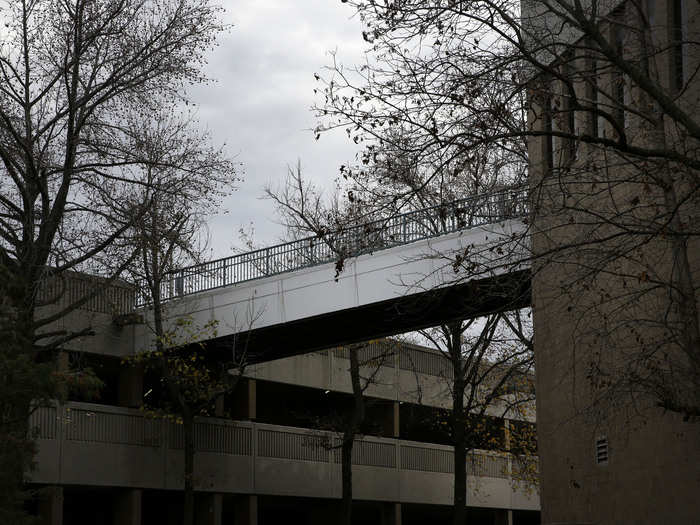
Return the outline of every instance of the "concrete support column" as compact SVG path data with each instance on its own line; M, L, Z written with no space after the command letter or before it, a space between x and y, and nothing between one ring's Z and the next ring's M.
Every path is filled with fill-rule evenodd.
M206 493L200 495L198 499L197 509L197 513L195 521L197 525L222 525L222 494L212 493Z
M258 521L258 504L256 495L239 495L235 497L234 504L234 525L257 525Z
M121 489L116 492L114 506L114 525L141 525L142 507L142 490L138 489Z
M142 365L132 366L127 366L123 365L119 372L117 394L119 406L135 408L141 406L143 395L143 377L144 371Z
M386 437L398 438L400 433L399 405L399 401L393 401L386 405L386 409L383 420L383 435Z
M224 415L225 409L224 396L221 395L216 398L215 402L214 415L217 417L223 417Z
M51 486L45 488L39 503L39 523L42 525L63 525L63 488L60 486Z
M382 503L381 522L382 525L401 525L402 521L402 511L400 503Z
M70 369L70 356L68 352L63 350L58 353L56 364L56 370L59 375L68 372ZM66 398L68 394L68 388L66 383L62 382L59 385L58 392L60 397Z
M500 509L496 511L495 521L495 525L513 525L513 515L512 510L506 509Z
M256 420L257 405L256 384L256 380L251 378L242 378L233 393L233 415L234 419L251 420Z
M507 451L510 451L511 443L510 421L509 419L504 419L504 444L506 448Z
M513 460L511 452L510 454L512 444L511 440L510 419L504 419L504 440L505 450L509 453L508 455L506 469L507 469L506 473L509 479L512 479L512 462Z

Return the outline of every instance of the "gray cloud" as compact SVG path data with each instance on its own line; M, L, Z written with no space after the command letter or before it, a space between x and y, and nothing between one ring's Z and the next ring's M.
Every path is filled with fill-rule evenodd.
M364 60L360 21L348 18L353 12L340 3L326 0L247 0L235 2L227 0L226 22L234 24L232 30L220 39L220 44L208 57L206 73L217 82L196 88L191 94L198 107L198 118L211 132L216 143L227 143L228 151L244 164L245 178L238 190L224 203L227 213L214 218L210 222L213 256L229 255L232 244L238 244L237 233L239 226L254 222L257 241L268 243L276 241L283 232L275 221L273 203L260 200L264 185L282 183L288 166L301 159L304 173L320 186L330 189L338 172L338 166L352 159L357 148L340 133L325 135L317 142L310 130L316 123L309 109L315 100L313 90L316 85L313 74L331 61L328 52L336 49L345 63L354 64Z

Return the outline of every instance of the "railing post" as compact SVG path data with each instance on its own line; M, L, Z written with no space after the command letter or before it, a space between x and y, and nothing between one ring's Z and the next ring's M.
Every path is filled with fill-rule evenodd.
M175 278L175 291L177 295L177 296L182 297L184 294L184 274L182 270L181 270Z
M402 470L401 459L401 445L398 437L394 439L395 443L395 468L397 472L397 474ZM398 480L399 476L397 476Z
M251 457L252 461L251 476L251 489L253 494L257 494L256 485L256 479L255 475L258 456L258 428L257 423L251 422Z
M308 257L309 265L313 265L315 263L314 256L314 248L315 246L314 239L310 239L309 242L309 248L308 246L309 253Z
M167 419L163 418L159 418L154 421L157 421L160 428L160 441L159 445L162 465L162 471L163 475L162 480L162 485L164 489L168 484L168 454L171 429Z
M56 433L56 437L58 445L58 483L61 483L62 479L63 465L63 458L65 435L64 427L65 423L65 406L59 402L55 402L56 413L57 420Z
M265 275L270 275L270 251L269 247L265 249Z
M224 259L222 262L223 277L222 280L222 286L226 286L227 282L227 277L226 273L227 267L227 259Z

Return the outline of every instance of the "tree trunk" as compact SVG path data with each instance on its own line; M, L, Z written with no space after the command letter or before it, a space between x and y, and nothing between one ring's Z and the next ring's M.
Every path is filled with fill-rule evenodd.
M184 475L184 497L183 520L183 525L194 525L194 485L193 481L194 461L194 418L192 412L186 408L183 410L184 442L184 462L185 466Z
M352 521L352 453L354 442L354 432L347 428L343 435L341 454L341 470L342 488L341 511L341 523L344 525L351 525Z
M0 307L0 339L3 343L0 347L0 523L30 523L29 519L23 508L24 498L29 495L25 490L25 474L31 470L35 451L35 443L31 435L29 425L32 403L46 399L52 395L55 385L50 363L40 364L36 362L36 349L33 344L34 332L33 323L34 309L28 288L14 282L0 284L0 293L7 300Z
M457 407L458 403L454 403L453 408L453 423L452 427L454 452L454 500L453 525L464 525L466 518L466 508L467 500L466 495L467 483L466 449L463 407Z
M341 502L341 524L346 525L352 524L352 453L355 435L364 421L365 417L364 392L361 383L357 346L349 346L349 353L351 380L353 391L353 407L344 431L341 452L342 501Z
M463 366L461 360L461 323L454 323L449 326L450 337L448 349L450 353L453 369L453 384L452 429L452 438L454 450L454 464L453 525L464 525L466 520L466 494L467 484L466 453L464 399L465 383Z

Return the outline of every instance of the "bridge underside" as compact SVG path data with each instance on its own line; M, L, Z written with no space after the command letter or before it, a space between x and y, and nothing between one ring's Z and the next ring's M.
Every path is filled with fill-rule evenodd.
M278 359L337 346L365 341L438 325L446 322L483 316L492 313L524 308L530 305L530 270L523 270L406 296L315 316L218 338L210 348L230 352L235 340L239 348L247 348L248 360L253 363Z

